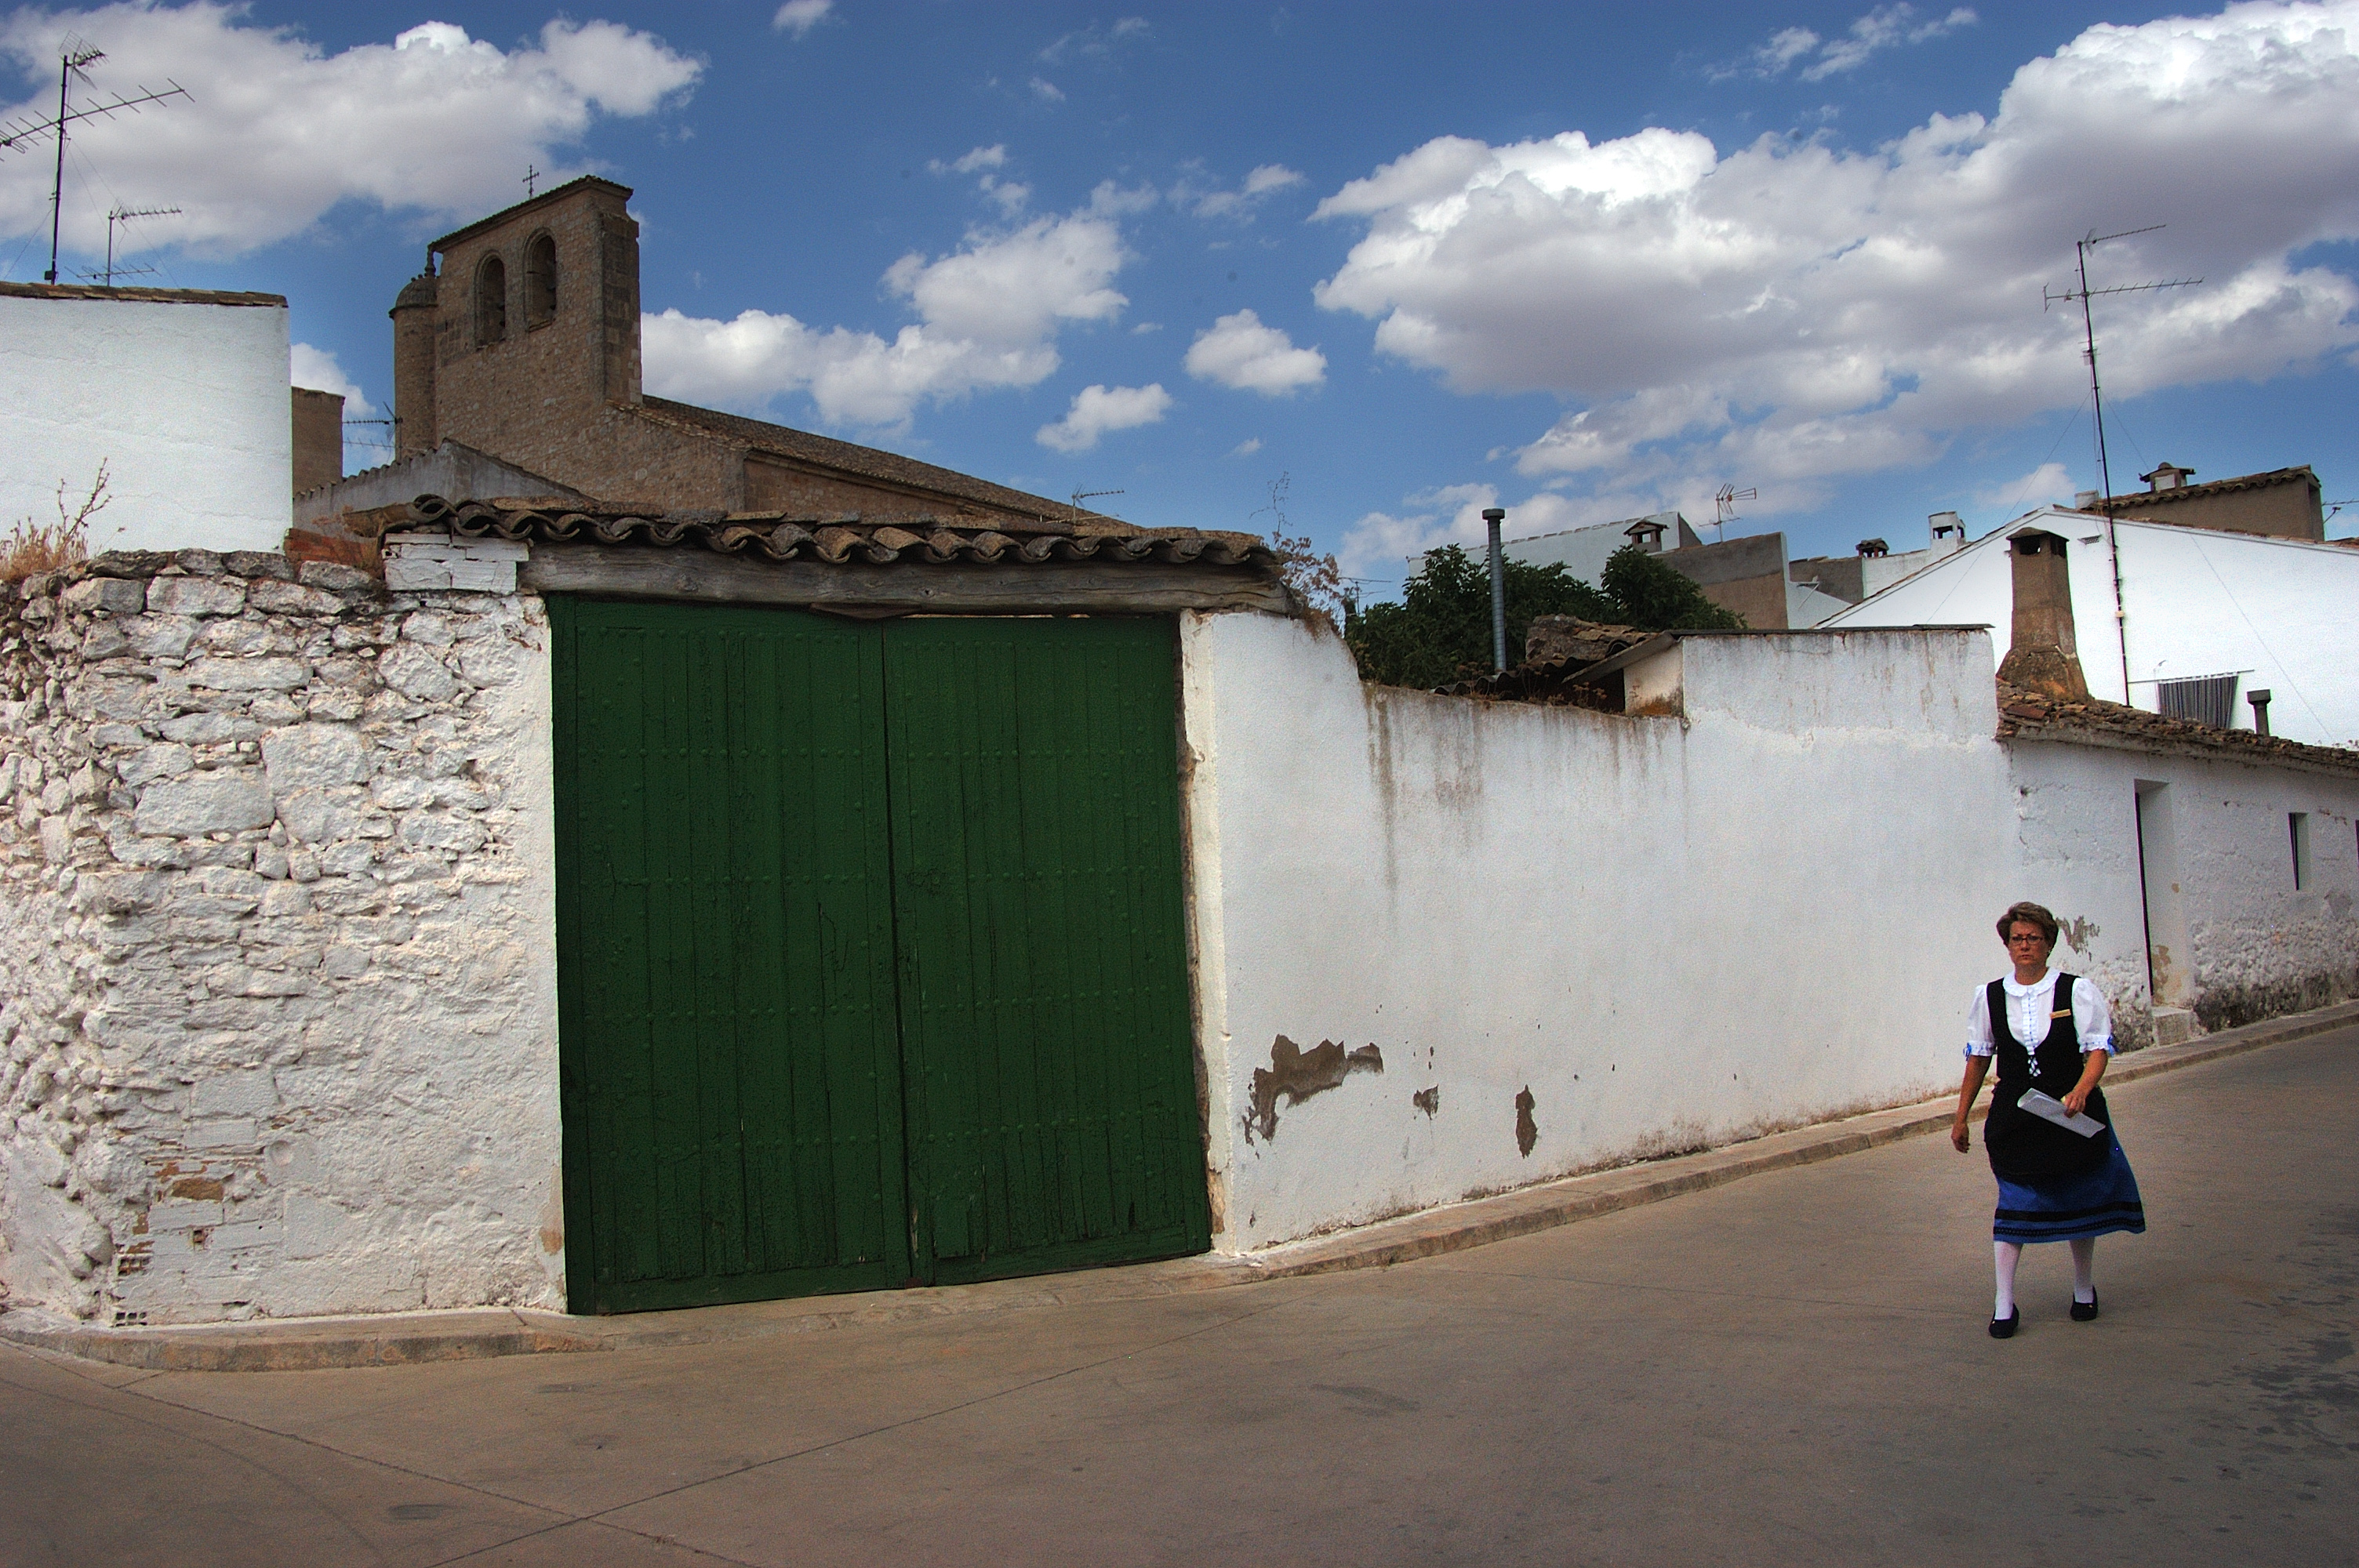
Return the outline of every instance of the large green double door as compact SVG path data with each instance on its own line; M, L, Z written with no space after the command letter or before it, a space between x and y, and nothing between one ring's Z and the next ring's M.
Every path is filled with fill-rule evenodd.
M922 619L862 623L795 611L553 599L558 931L569 1293L576 1310L609 1312L984 1278L1189 1253L1210 1244L1190 1033L1179 836L1172 627L1158 618Z

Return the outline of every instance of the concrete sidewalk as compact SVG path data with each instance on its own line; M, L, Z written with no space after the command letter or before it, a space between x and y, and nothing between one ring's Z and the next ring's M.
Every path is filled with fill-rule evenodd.
M909 1325L963 1314L1143 1300L1269 1281L1380 1267L1493 1243L1947 1129L1955 1109L1950 1095L1682 1156L1603 1170L1240 1256L1218 1255L972 1285L767 1302L599 1317L506 1308L162 1327L107 1328L73 1324L34 1312L0 1310L0 1342L151 1370L239 1372L309 1370L562 1352L612 1351L722 1344L861 1325ZM2107 1072L2109 1087L2359 1023L2355 1001L2123 1055Z

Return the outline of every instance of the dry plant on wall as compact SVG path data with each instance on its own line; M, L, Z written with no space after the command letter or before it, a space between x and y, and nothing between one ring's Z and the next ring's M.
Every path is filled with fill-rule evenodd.
M1284 473L1269 485L1270 503L1252 515L1267 513L1275 519L1269 541L1274 554L1278 557L1283 581L1314 615L1327 622L1332 629L1342 606L1340 568L1333 554L1316 554L1310 535L1292 536L1288 534L1288 522L1284 509L1290 489L1290 474Z
M37 524L29 515L18 521L0 546L0 581L15 581L89 559L90 521L111 503L109 466L103 460L84 498L69 511L67 481L60 480L56 499L58 520L55 524Z

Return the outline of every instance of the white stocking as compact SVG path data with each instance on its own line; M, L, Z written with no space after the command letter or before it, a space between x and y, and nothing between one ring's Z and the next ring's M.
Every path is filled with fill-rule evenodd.
M2093 1282L2093 1261L2094 1238L2072 1239L2069 1244L2072 1261L2074 1277L2074 1300L2081 1304L2088 1304L2095 1300Z
M2003 1321L2010 1317L2016 1310L2015 1287L2017 1270L2023 1249L2023 1244L2003 1240L1994 1240L1995 1287L1994 1320Z

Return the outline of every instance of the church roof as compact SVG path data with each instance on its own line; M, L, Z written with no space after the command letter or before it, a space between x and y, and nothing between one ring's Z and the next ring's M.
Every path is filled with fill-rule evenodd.
M1102 514L894 453L782 426L648 395L636 408L641 414L720 438L758 452L908 490L961 500L1024 520L1030 524L1025 531L1069 533L1076 526L1108 522Z

